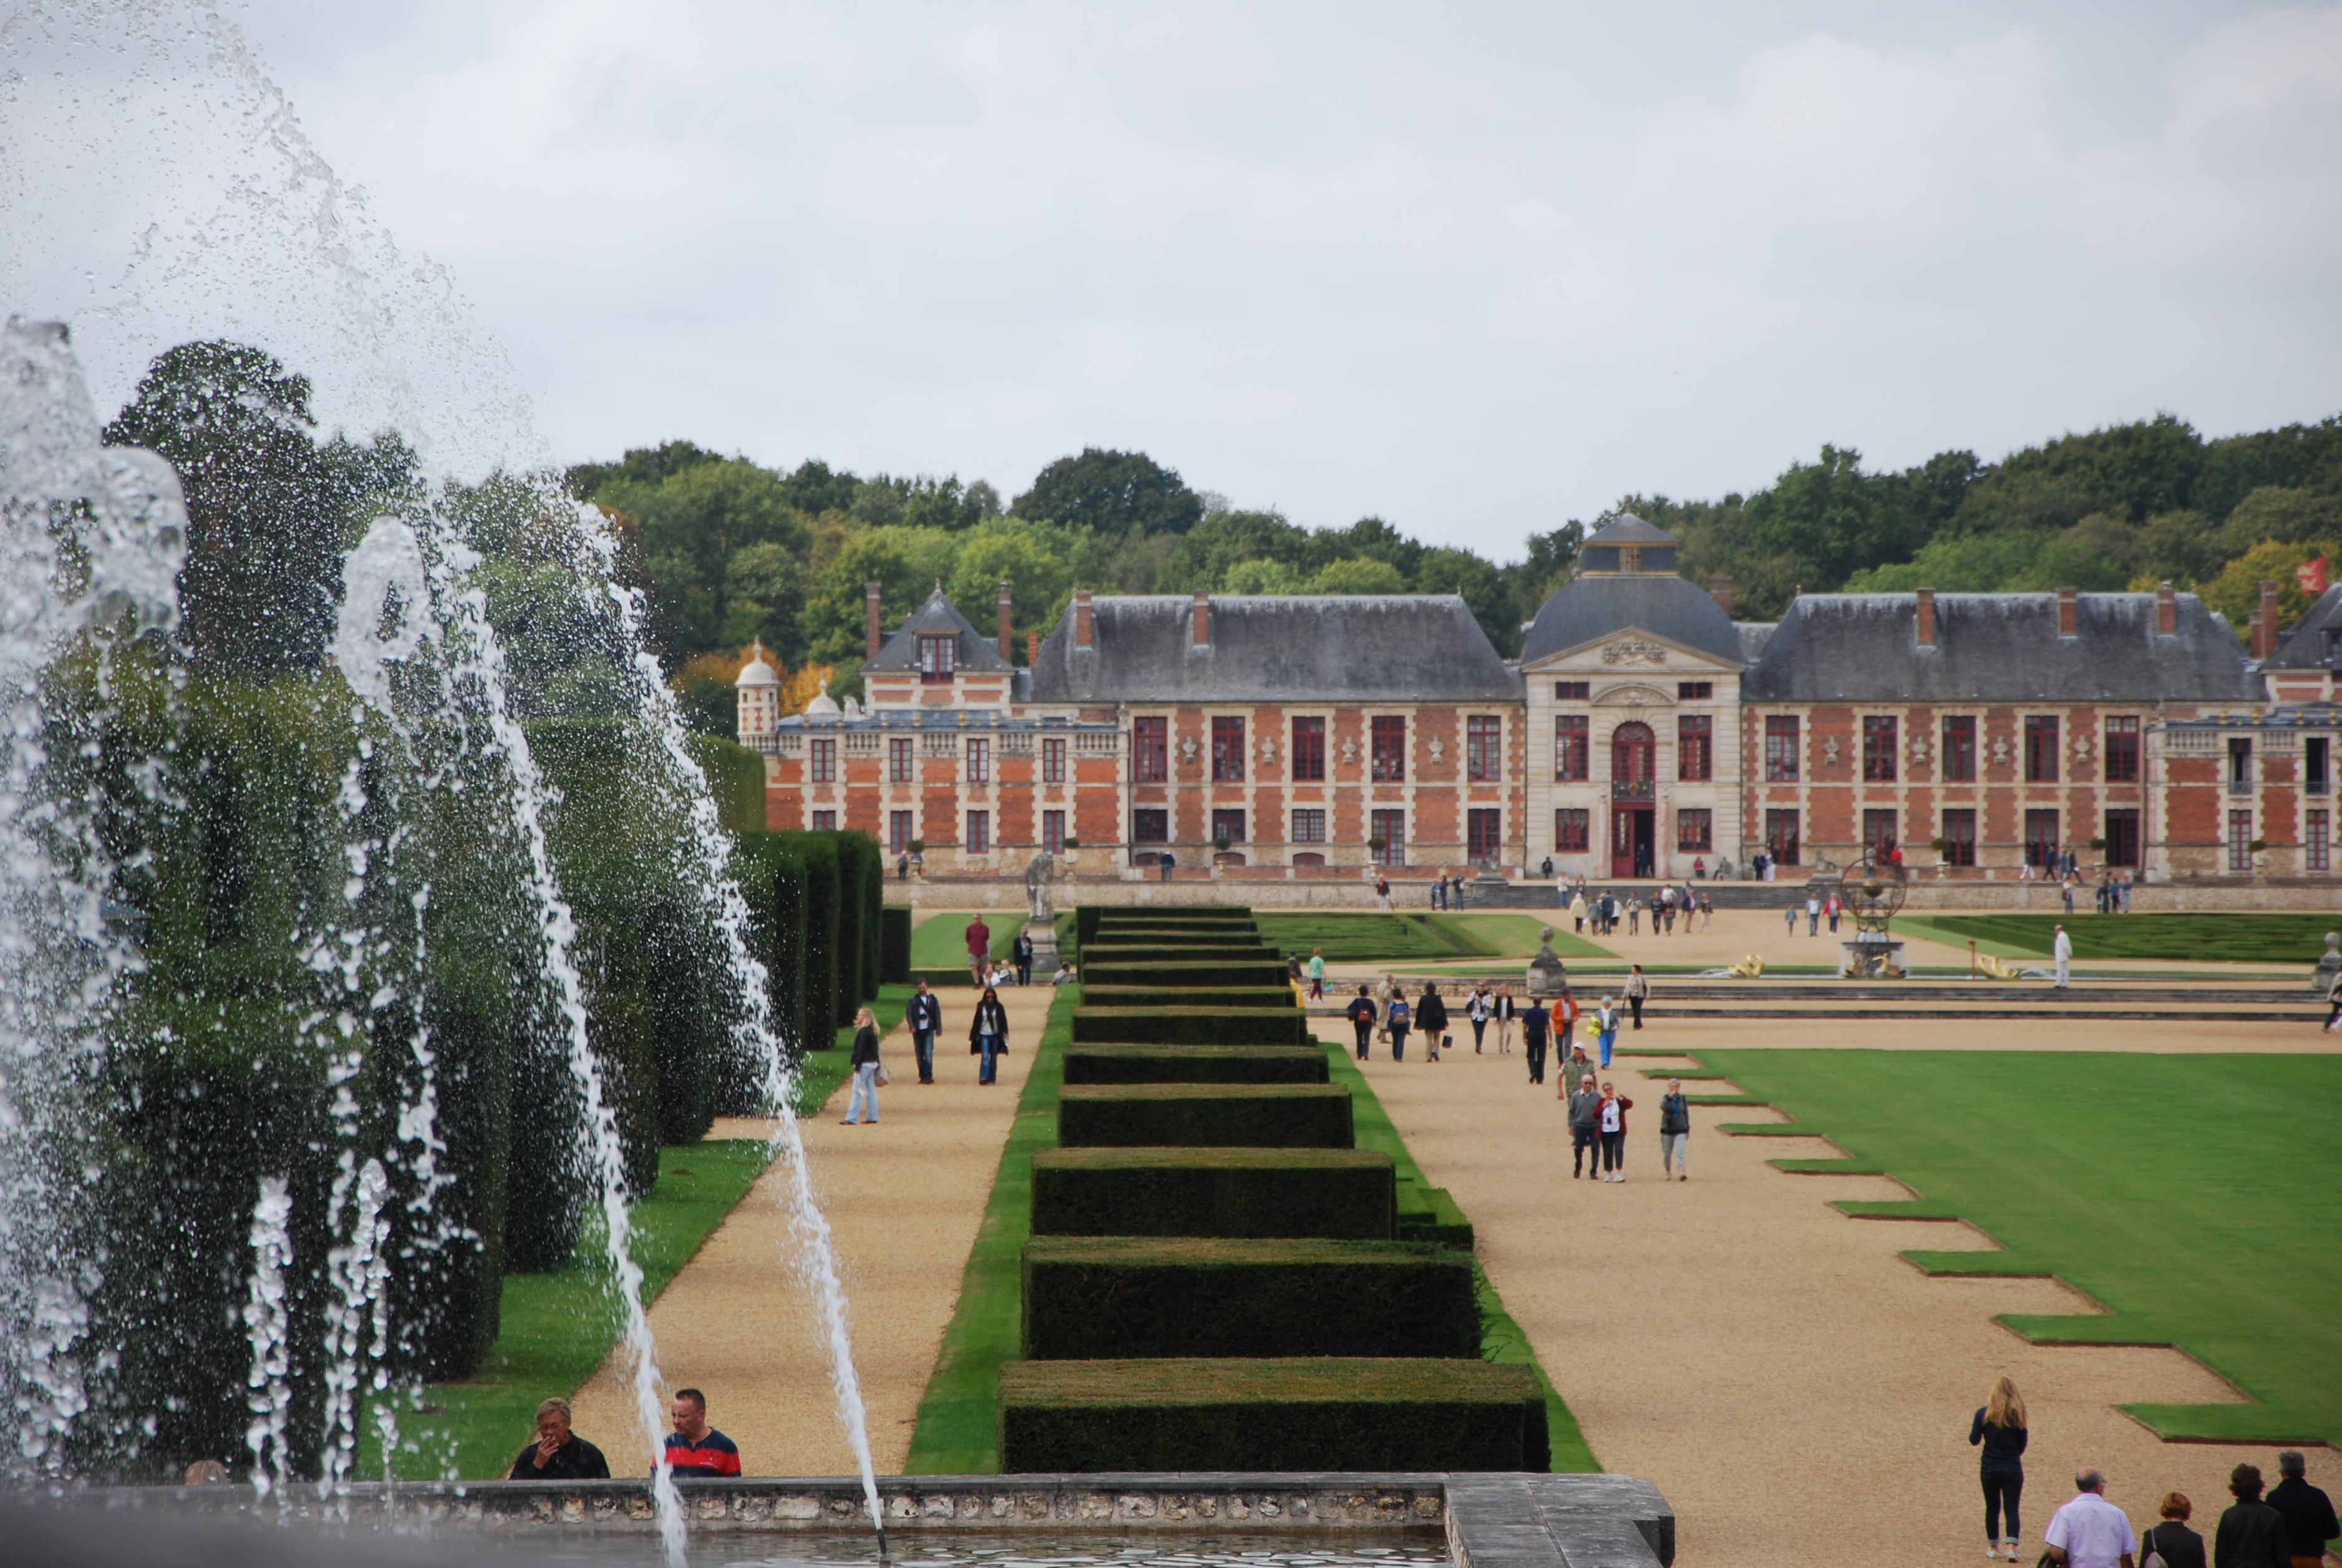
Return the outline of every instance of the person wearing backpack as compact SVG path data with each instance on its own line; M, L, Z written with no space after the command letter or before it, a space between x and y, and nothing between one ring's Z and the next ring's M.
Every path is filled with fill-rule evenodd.
M1396 991L1386 1007L1385 1022L1391 1043L1393 1062L1403 1061L1406 1038L1412 1024L1411 1009L1403 991Z
M1371 1044L1378 1017L1378 1010L1366 985L1361 984L1355 997L1345 1009L1345 1014L1353 1024L1356 1034L1356 1060L1363 1062L1369 1059Z

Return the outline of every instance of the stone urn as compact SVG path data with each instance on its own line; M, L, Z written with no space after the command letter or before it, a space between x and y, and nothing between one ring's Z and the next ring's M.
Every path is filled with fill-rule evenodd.
M1533 999L1551 999L1559 997L1566 985L1566 965L1552 947L1553 929L1548 927L1541 930L1541 945L1537 954L1527 963L1526 978L1528 994Z

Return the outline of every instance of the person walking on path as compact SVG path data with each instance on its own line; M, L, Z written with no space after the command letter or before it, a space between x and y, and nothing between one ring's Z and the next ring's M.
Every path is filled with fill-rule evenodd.
M698 1389L687 1388L676 1391L671 1406L672 1431L665 1440L665 1453L672 1473L676 1478L737 1477L743 1473L736 1443L707 1423L706 1397Z
M1797 907L1794 904L1784 909L1785 934L1793 937L1797 915Z
M991 932L979 914L969 922L965 937L974 983L980 986L986 983L986 971L990 951Z
M1995 1381L1986 1406L1977 1408L1971 1421L1970 1444L1980 1448L1980 1478L1984 1499L1987 1556L1995 1554L1996 1545L2005 1546L2008 1561L2017 1561L2021 1533L2019 1509L2024 1479L2022 1459L2028 1439L2026 1405L2012 1380L2004 1375ZM1999 1528L2005 1514L2006 1528Z
M2279 1484L2269 1492L2266 1503L2287 1520L2292 1564L2319 1568L2327 1543L2342 1533L2328 1493L2307 1482L2304 1454L2297 1451L2285 1451L2278 1455Z
M1389 883L1386 878L1378 874L1376 884L1376 894L1380 913L1386 914L1391 913Z
M1363 1062L1369 1059L1371 1044L1378 1018L1378 1008L1369 994L1368 987L1362 983L1357 988L1357 994L1345 1010L1345 1014L1352 1023L1356 1036L1356 1060Z
M606 1457L596 1446L573 1433L573 1410L568 1400L555 1396L543 1401L536 1410L536 1438L518 1453L506 1479L545 1481L604 1480L611 1479Z
M1809 936L1817 936L1821 912L1821 903L1817 894L1809 891L1806 904Z
M1578 1179L1581 1174L1592 1180L1600 1178L1600 1125L1603 1098L1596 1089L1594 1075L1590 1073L1581 1074L1576 1086L1567 1092L1567 1104L1573 1161L1572 1180Z
M1569 901L1567 906L1573 918L1576 933L1581 935L1585 933L1587 917L1587 904L1581 886Z
M944 1024L941 1004L924 978L916 982L916 993L906 1016L906 1022L912 1034L918 1082L931 1086L934 1083L934 1047Z
M1558 907L1566 911L1570 906L1571 901L1569 884L1566 874L1556 876L1555 885Z
M1311 1000L1322 1000L1324 996L1325 964L1322 947L1313 948L1312 955L1306 967L1309 983L1309 995Z
M2104 1498L2105 1478L2095 1467L2084 1467L2076 1473L2077 1495L2057 1511L2044 1536L2048 1559L2069 1568L2134 1568L2137 1540L2126 1514Z
M987 985L975 1011L970 1032L970 1054L981 1055L979 1085L993 1085L996 1079L996 1057L1007 1052L1007 1024L1005 1009L993 987Z
M1492 1011L1492 1000L1484 983L1476 983L1466 1004L1466 1016L1473 1028L1476 1054L1483 1054L1486 1028Z
M1519 1014L1517 1004L1510 991L1509 984L1500 984L1493 1004L1492 1016L1496 1025L1499 1054L1509 1054L1513 1025ZM2337 1007L2337 1015L2342 1015L2342 1007Z
M1680 1080L1671 1079L1660 1106L1663 1182L1669 1179L1687 1181L1687 1148L1690 1127L1687 1101L1682 1091Z
M1633 1106L1632 1100L1617 1094L1612 1084L1602 1084L1599 1104L1599 1122L1604 1180L1623 1183L1623 1166L1626 1124L1625 1113Z
M2167 1494L2158 1509L2162 1522L2141 1535L2139 1544L2143 1564L2159 1556L2166 1568L2209 1568L2203 1538L2186 1523L2192 1514L2192 1503L2185 1494L2175 1492Z
M2055 926L2053 951L2056 988L2069 988L2072 944L2064 925L2059 924Z
M1630 936L1639 934L1639 924L1642 906L1638 899L1634 894L1630 893L1626 901L1627 933Z
M856 1027L849 1064L852 1084L847 1112L842 1124L854 1125L866 1119L874 1124L879 1118L876 1096L876 1076L880 1068L879 1034L872 1010L866 1006L858 1010L854 1020Z
M1445 1001L1439 994L1436 983L1427 982L1415 1011L1416 1022L1422 1034L1428 1061L1438 1063L1448 1017Z
M1826 902L1824 909L1830 934L1838 934L1844 906L1837 893L1833 893Z
M1394 1000L1399 998L1400 994L1394 976L1386 974L1376 988L1376 1000L1381 1011L1382 1024L1377 1032L1379 1037L1387 1042L1389 1035L1390 1007Z
M2228 1488L2237 1502L2224 1513L2214 1533L2214 1568L2291 1568L2290 1534L2287 1518L2262 1500L2264 1483L2258 1467L2239 1463L2232 1472Z
M1606 996L1595 1015L1594 1025L1597 1034L1600 1067L1606 1070L1610 1066L1618 1024L1618 1016L1613 998Z
M1704 934L1708 932L1715 907L1711 896L1704 892L1699 896L1700 920L1700 932Z
M1631 1015L1633 1030L1639 1031L1643 1028L1642 1018L1643 1006L1649 994L1648 982L1639 964L1632 964L1630 967L1630 974L1623 989Z
M1395 992L1386 1007L1385 1020L1391 1044L1393 1062L1403 1061L1406 1039L1412 1023L1411 1008L1403 992Z
M1546 1049L1552 1019L1541 1001L1532 997L1530 1006L1521 1016L1529 1081L1533 1084L1541 1084L1544 1081Z
M1582 1044L1572 1046L1565 1056L1557 1046L1556 1053L1557 1096L1566 1100L1576 1092L1582 1079L1593 1077L1597 1066L1586 1054Z
M1016 972L1016 984L1021 986L1030 984L1034 953L1033 944L1024 931L1020 929L1012 942L1011 961Z
M1554 1058L1557 1064L1566 1055L1573 1054L1575 1042L1574 1036L1580 1008L1566 983L1550 1010L1554 1033L1553 1047ZM1569 1086L1565 1080L1564 1092Z

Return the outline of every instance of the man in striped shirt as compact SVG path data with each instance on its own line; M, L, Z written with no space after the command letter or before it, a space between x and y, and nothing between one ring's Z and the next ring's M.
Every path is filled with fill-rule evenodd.
M737 1447L731 1439L707 1423L706 1397L697 1388L678 1389L670 1405L674 1429L666 1440L666 1456L674 1475L679 1478L739 1476L742 1473Z

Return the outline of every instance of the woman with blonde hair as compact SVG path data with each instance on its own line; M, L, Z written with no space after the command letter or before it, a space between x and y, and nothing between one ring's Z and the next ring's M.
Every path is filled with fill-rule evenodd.
M1987 1405L1974 1412L1969 1443L1981 1447L1980 1477L1985 1503L1988 1558L1997 1556L2004 1543L2007 1561L2017 1561L2021 1533L2018 1513L2024 1478L2021 1459L2028 1439L2025 1402L2010 1378L2003 1375L1995 1381ZM1999 1528L2005 1513L2006 1534L2001 1537Z
M878 1120L877 1079L881 1068L880 1038L873 1011L866 1006L858 1010L854 1020L856 1028L849 1064L852 1087L844 1124L856 1125L866 1119L873 1124Z

